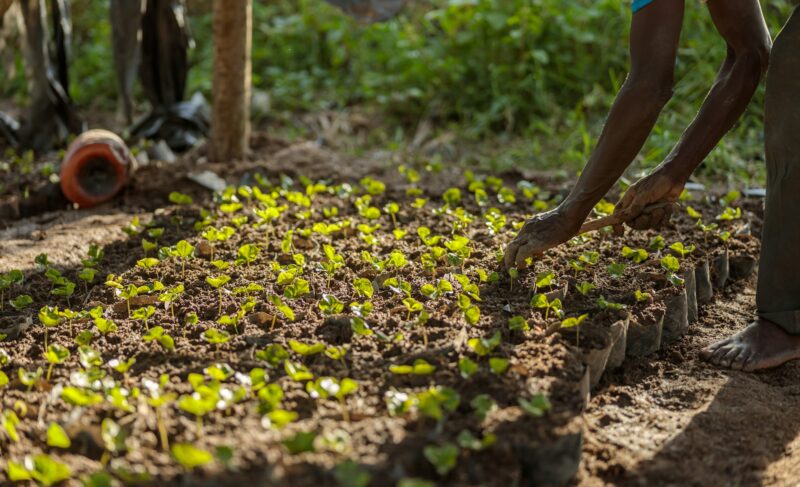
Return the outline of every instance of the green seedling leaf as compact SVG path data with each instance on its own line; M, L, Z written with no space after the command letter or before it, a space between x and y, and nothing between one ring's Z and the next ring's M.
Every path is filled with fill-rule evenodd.
M529 399L521 398L518 399L518 403L523 410L534 417L542 417L545 413L551 409L551 404L548 398L542 394L537 394Z
M621 279L627 266L623 263L613 263L608 266L608 272L611 277L617 279Z
M691 253L697 248L693 245L684 246L683 242L675 242L668 248L677 254L682 258Z
M308 356L317 354L322 352L326 350L326 345L323 343L306 344L293 339L288 341L290 348L296 353L303 356Z
M481 394L474 397L470 404L474 411L476 415L482 422L488 413L497 408L496 402L487 394Z
M463 357L459 359L458 365L461 376L466 379L475 374L478 370L478 364L467 357Z
M680 271L680 264L679 260L675 257L671 255L665 255L660 261L662 267L666 270L670 272L675 273Z
M553 285L556 278L555 273L551 272L538 273L536 279L536 287L539 288L545 287L549 287Z
M491 372L495 374L500 375L504 374L508 369L510 362L508 359L496 357L489 358L489 363Z
M401 375L431 375L437 368L423 359L416 359L412 365L393 365L389 366L389 371L394 374Z
M574 328L580 325L588 318L588 314L584 314L577 317L571 317L566 319L561 322L561 328Z
M371 476L367 471L352 460L348 459L343 462L338 464L334 469L334 477L340 487L367 487L371 480Z
M370 300L373 297L374 291L372 284L370 280L365 278L358 278L353 281L353 287L356 292L359 296L365 297Z
M187 443L177 443L172 446L171 451L173 458L187 470L192 470L196 468L209 463L213 461L214 457L211 453Z
M596 289L596 286L590 282L580 282L582 283L576 285L576 288L580 294L584 296L588 295L589 292Z
M284 360L284 369L287 374L293 380L298 382L309 381L313 379L313 375L304 365L295 363L288 360Z
M176 191L172 191L168 196L169 201L174 204L179 205L190 205L193 203L193 199L189 196L185 194Z
M442 476L446 475L456 467L459 454L459 450L457 446L451 443L447 443L442 446L427 446L422 450L425 457L434 467L439 475Z
M662 235L658 235L649 242L648 247L650 250L655 252L663 249L666 247L666 243Z
M282 444L290 454L295 455L302 453L315 451L314 442L318 435L316 432L301 432L296 433L293 437L286 439L281 442Z
M457 442L460 448L476 451L481 451L493 445L496 441L496 436L492 434L487 434L483 439L479 439L474 436L471 431L465 429L460 432L457 438Z
M485 356L491 353L501 342L502 338L500 332L498 331L490 338L472 338L468 340L468 347L474 351L479 356Z
M517 315L509 319L508 324L510 330L515 331L521 331L526 332L530 330L530 326L525 318Z
M633 249L627 246L624 246L621 253L623 257L632 261L638 264L646 261L649 256L648 252L645 250L640 248L638 249Z
M10 305L16 310L21 310L32 304L33 300L31 296L26 294L17 296L17 297L9 301Z
M47 429L47 445L52 447L65 449L69 449L71 445L71 440L62 427L58 423L52 422Z

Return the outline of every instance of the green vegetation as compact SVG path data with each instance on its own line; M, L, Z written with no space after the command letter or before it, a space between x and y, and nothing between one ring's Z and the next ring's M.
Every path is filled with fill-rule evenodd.
M373 142L393 147L410 137L424 119L434 120L436 129L456 133L473 141L497 133L497 143L471 157L494 166L507 167L521 163L530 166L579 168L585 161L612 100L628 69L629 0L579 1L542 0L534 3L524 0L432 0L406 8L397 20L364 27L321 0L279 0L272 2L254 2L253 88L269 94L271 109L255 114L286 126L290 133L300 134L303 130L291 120L294 113L349 108L379 113L387 125L370 137ZM641 155L641 164L650 167L660 162L695 113L726 53L705 6L690 2L687 7L677 72L675 96ZM76 0L72 9L74 24L72 92L81 107L113 109L116 102L107 3ZM762 174L761 114L762 96L760 92L744 120L709 158L704 172L751 181L753 173ZM189 16L197 47L192 51L189 90L210 94L211 52L210 0L189 0ZM17 53L17 72L0 80L0 95L25 98L21 53ZM788 16L790 0L763 2L769 28L774 35ZM176 193L174 201L183 205L191 201Z

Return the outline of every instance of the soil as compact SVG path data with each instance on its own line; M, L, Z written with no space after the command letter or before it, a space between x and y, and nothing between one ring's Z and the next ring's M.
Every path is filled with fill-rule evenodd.
M263 249L251 265L231 265L229 290L220 295L205 282L206 276L219 274L203 256L182 263L169 258L151 270L134 266L143 256L141 234L129 235L121 230L136 214L144 227L164 228L158 244L166 247L184 238L200 248L203 242L193 227L204 208L213 208L208 194L180 177L190 161L203 161L202 148L168 169L158 165L138 174L133 186L116 203L88 212L62 211L7 223L0 246L0 272L21 268L27 279L13 294L30 293L35 305L19 313L7 306L0 314L0 329L17 329L18 338L1 344L12 360L3 370L13 379L0 400L3 409L10 409L18 399L28 404L30 410L19 426L21 442L12 442L0 432L0 450L6 458L19 460L26 454L45 450L69 465L75 478L101 469L105 459L98 426L104 417L114 418L129 435L128 451L114 454L108 469L118 475L146 470L154 484L232 485L241 482L299 485L334 485L333 467L350 457L371 474L374 485L390 485L405 477L427 478L443 485L544 485L569 481L570 457L583 449L581 466L572 483L583 485L626 484L686 485L783 483L798 475L791 416L795 364L770 373L751 375L720 371L697 361L698 348L743 326L753 309L753 276L746 273L700 310L700 318L681 339L644 358L628 358L618 370L604 372L587 405L589 380L585 360L592 351L613 346L612 325L634 321L650 324L664 312L664 299L680 291L665 279L658 259L667 251L655 251L641 264L629 263L622 278L611 277L605 266L622 261L620 247L645 248L656 235L699 248L682 262L685 271L726 247L739 259L753 259L758 250L757 239L746 234L760 229L756 202L747 220L722 225L739 233L724 243L701 233L685 213L665 229L618 236L603 232L550 253L517 280L480 284L480 319L476 326L467 325L453 295L427 300L417 290L434 278L420 263L428 249L415 235L422 224L447 239L456 216L412 209L404 190L412 186L397 174L395 161L353 161L308 143L290 144L261 137L253 159L231 166L204 164L234 183L254 184L258 172L275 184L279 173L353 183L366 174L387 183L387 194L374 196L371 205L381 208L391 200L402 204L397 223L410 234L398 242L391 235L392 221L382 216L375 246L370 249L354 231L336 232L326 239L348 263L330 281L315 265L326 261L320 243L295 235L294 248L305 256L311 294L297 300L286 300L297 314L294 323L277 316L265 295L282 294L272 262L291 263L281 250L281 239L289 229L308 227L305 221L287 215L267 238L265 229L245 225L228 241L214 245L215 258L232 262L240 245L253 242ZM51 383L41 381L29 392L16 378L16 369L42 367L45 335L34 311L45 303L80 310L102 305L119 330L104 336L87 320L73 323L73 333L87 328L96 333L91 345L104 359L136 357L136 364L124 375L105 370L129 390L164 373L171 377L166 389L178 395L191 395L188 377L223 362L242 374L261 367L285 392L280 408L296 412L300 419L280 430L265 426L252 397L205 417L201 431L192 416L170 405L163 416L171 443L188 442L212 452L218 446L234 447L234 457L227 471L219 461L188 474L159 447L154 411L140 400L133 414L105 404L72 409L55 394L79 370L77 348L64 324L48 332L48 341L71 348L72 358L54 368ZM350 420L346 421L336 400L315 400L280 368L271 368L254 354L272 343L288 347L289 340L349 347L343 362L320 355L302 357L290 351L291 361L304 364L315 375L355 379L360 387L346 402ZM186 289L171 310L145 295L138 298L132 307L155 304L156 312L147 325L160 326L176 340L173 353L141 340L146 325L129 318L126 303L101 282L106 274L121 274L125 283L146 284L158 280L169 288L182 281ZM460 404L440 422L418 413L391 415L384 399L388 391L420 393L435 385L456 390ZM52 265L74 281L91 242L106 250L94 285L80 283L69 300L50 295L50 283L33 264L33 257L46 252ZM349 312L326 317L316 303L327 293L346 304L358 299L350 284L355 277L367 277L375 283L374 312L366 318L373 336L354 335ZM480 452L461 448L456 469L439 476L423 454L424 447L454 442L464 429L478 436L496 434L496 444ZM464 272L477 283L477 269L498 270L495 252L514 234L492 235L479 217L465 229L473 247ZM229 292L250 282L265 286L266 292L254 292L255 308L230 331L232 339L216 348L201 338L220 315L235 313L246 297ZM427 174L418 185L431 200L426 208L440 207L442 190L459 185L467 211L480 215L458 169L448 169L439 174ZM381 285L388 276L407 280L432 317L424 327L410 326L401 296ZM539 292L560 297L568 316L591 315L579 328L556 333L561 319L529 307L530 298ZM497 331L503 341L489 356L510 360L508 372L498 375L488 371L487 358L478 356L466 345L469 338L488 338ZM319 445L316 452L291 455L279 442L307 430L344 441ZM338 207L337 222L347 217L363 223L349 199L320 194L314 198L315 221L322 221L320 208ZM378 272L360 258L363 249L385 258L393 250L401 250L411 263L402 269ZM64 453L46 446L43 433L51 420L62 424L73 439L73 447ZM540 392L549 398L552 408L540 418L524 412L517 401ZM408 365L422 358L437 368L431 375L398 375L388 372L389 365ZM489 394L499 406L482 421L475 415L469 402L479 394ZM601 252L600 263L578 273L566 263L591 249ZM439 261L435 277L449 279L458 292L461 265ZM191 194L196 203L187 207L166 206L166 195L173 190ZM529 208L521 201L503 208L510 222L522 220ZM462 379L457 362L465 356L479 363L479 372ZM506 323L513 315L523 315L532 327L529 332L511 331ZM721 211L717 203L698 201L691 204L709 218ZM551 271L558 277L550 287L536 288L537 274ZM598 297L627 306L621 311L601 309ZM598 288L584 296L575 290L578 282L591 282ZM232 215L216 212L215 226L233 225ZM539 180L546 191L557 197L564 189ZM201 319L196 327L182 324L191 311ZM636 290L650 293L654 301L636 302ZM234 391L238 384L232 377L223 384Z

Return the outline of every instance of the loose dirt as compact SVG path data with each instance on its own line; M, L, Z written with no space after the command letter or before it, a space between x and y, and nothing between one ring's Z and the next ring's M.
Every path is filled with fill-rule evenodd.
M462 453L457 470L439 482L449 485L495 485L544 484L535 471L543 454L534 448L573 434L582 423L585 432L581 467L573 485L794 485L800 474L800 422L793 414L800 401L799 366L793 363L769 373L747 374L717 370L697 359L699 348L746 325L754 306L753 276L716 294L683 338L646 357L626 360L621 368L604 374L581 419L584 374L579 353L604 344L587 336L577 349L573 333L552 334L541 311L525 312L533 330L529 335L507 331L508 310L524 310L533 290L536 273L524 273L520 281L481 285L481 322L477 328L465 327L453 300L432 302L425 347L421 330L403 325L406 312L400 297L381 291L374 299L378 312L369 319L375 330L389 335L401 329L409 343L391 344L354 336L348 319L325 317L315 305L324 290L348 302L350 280L357 275L379 277L354 256L347 255L348 268L329 285L318 273L309 277L313 299L296 308L297 322L269 326L274 309L261 302L219 353L200 338L217 316L218 295L203 282L209 263L194 258L183 279L179 264L166 261L153 270L130 269L142 255L139 237L131 238L119 229L135 215L166 229L161 245L194 238L190 223L198 217L197 208L152 211L165 202L164 182L140 176L137 190L131 190L118 205L90 212L58 212L12 224L1 233L0 272L19 267L32 274L33 256L48 252L51 263L73 277L90 242L107 249L102 272L125 273L126 280L143 284L158 278L168 287L185 280L188 289L175 304L178 318L193 310L201 318L201 326L188 330L165 309L158 309L158 323L176 338L176 353L164 354L155 343L141 343L142 325L129 319L120 299L100 284L75 294L82 308L102 304L120 327L119 333L96 337L92 344L105 358L137 356L128 385L135 385L140 377L168 373L174 378L169 389L179 394L192 393L184 379L216 362L227 362L240 372L264 366L253 354L269 344L297 340L335 345L352 344L344 365L321 356L291 358L306 365L315 375L350 376L362 384L351 402L352 422L343 422L336 402L317 402L279 370L267 370L284 388L283 408L300 413L300 421L283 431L265 428L250 404L240 404L206 422L200 438L192 417L172 410L165 421L172 441L191 441L209 450L229 443L236 434L236 473L210 470L189 480L167 453L159 451L152 411L146 408L138 415L112 414L132 435L131 454L114 460L116 466L133 472L146 464L157 482L198 482L207 485L278 482L294 485L331 485L330 470L342 457L329 451L290 456L277 443L298 431L313 429L341 438L382 486L404 475L439 478L420 453L424 447L467 430L497 434L497 446L482 452ZM657 295L674 292L668 283L647 277L660 271L657 260L630 267L624 280L612 278L603 265L578 274L564 263L587 250L600 248L603 259L623 260L618 254L621 244L644 248L658 232L631 234L623 241L601 233L596 240L555 251L537 265L537 271L554 270L559 278L551 291L566 286L571 290L561 297L570 314L592 311L596 328L603 329L626 315L597 309L597 292L589 299L574 291L575 283L593 281L609 301L624 303L632 316L650 316L655 308L631 298L636 289ZM40 428L52 419L71 426L83 440L61 457L77 474L97 470L102 451L97 425L110 411L87 407L78 416L50 398L46 385L29 394L17 383L4 391L2 406L10 408L17 398L41 405L39 423L22 426L24 443L0 442L3 453L14 458L41 447ZM257 173L283 172L317 178L357 177L365 173L354 161L337 157L309 143L296 146L269 142L266 161L253 160L227 169L229 183L247 182ZM388 415L382 396L391 389L419 391L434 383L459 390L462 406L442 425L423 419ZM454 365L460 356L470 356L463 343L471 336L487 336L502 330L501 354L513 360L509 373L499 377L483 371L464 382ZM236 284L271 281L268 257L280 257L280 240L264 245L264 235L247 229L218 251L231 261L239 244L252 240L264 246L262 257L251 267L237 266L230 272ZM41 363L44 334L39 326L29 329L10 351L16 365L31 368ZM485 228L470 231L475 246L471 259L491 272L498 243ZM516 404L517 398L537 390L549 393L554 408L546 419L527 417ZM371 161L366 172L388 183L391 198L406 189L391 161ZM467 404L479 393L489 393L501 406L483 424L476 423ZM387 364L409 364L419 357L438 367L432 376L400 376L386 373ZM703 246L687 216L663 232L668 244L678 240ZM436 234L447 234L450 222L403 211L397 219L414 231L419 223L430 226ZM417 244L381 240L375 256L397 247L414 263L424 250ZM463 179L456 169L421 184L434 194ZM37 303L48 300L48 283L36 275L25 286ZM751 237L737 236L728 245L742 256L753 252ZM355 235L344 235L331 241L339 251L363 246ZM315 262L324 262L320 248L309 249L301 238L294 245ZM206 200L201 190L182 181L173 190L192 193L198 203ZM418 273L398 273L416 288L428 281ZM222 313L236 312L238 301L226 293ZM49 338L70 346L70 337L63 328ZM8 325L20 316L7 311L0 315L0 324ZM65 381L69 367L57 366L53 377ZM532 448L531 463L522 462L526 444ZM697 208L712 217L713 206L697 203ZM698 264L704 257L691 257L685 262Z

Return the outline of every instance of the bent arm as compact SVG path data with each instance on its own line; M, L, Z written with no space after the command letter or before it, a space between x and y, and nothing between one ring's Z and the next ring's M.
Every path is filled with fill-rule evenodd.
M767 69L771 40L758 0L710 0L708 7L718 31L726 41L728 49L727 56L709 93L696 117L666 159L656 170L664 172L676 185L683 186L695 170L742 115Z
M672 93L674 69L684 12L684 0L658 0L633 15L630 38L631 71L613 105L598 143L573 190L561 205L560 210L572 221L583 221L595 205L615 183L639 153L657 120L660 113Z

